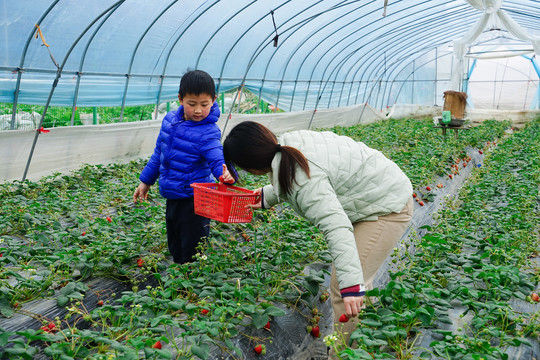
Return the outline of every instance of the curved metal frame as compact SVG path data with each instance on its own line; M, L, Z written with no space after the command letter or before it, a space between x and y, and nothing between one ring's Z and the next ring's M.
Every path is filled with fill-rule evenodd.
M33 154L37 140L39 136L42 125L47 112L48 107L57 85L58 81L61 76L63 68L69 57L71 53L80 40L86 33L100 18L120 4L126 0L119 0L111 6L104 11L89 24L72 44L65 56L62 62L59 66L54 80L47 100L38 126L38 130L36 130L34 140L30 152L23 176L22 181L25 181L26 177Z
M368 57L374 60L371 61L379 61L379 56L373 56L373 52L363 52L360 56L360 58L354 60L353 63L356 64L360 64L365 65L360 61L364 57ZM344 52L348 50L350 54L354 54L358 53L358 49L350 50L348 46L343 46L340 51L336 54L333 54L335 60L339 56L335 56ZM324 71L325 74L330 67L335 65L331 62L327 64L327 65ZM360 37L352 41L351 44L361 39L361 35ZM363 77L362 75L358 81L359 82L363 82ZM409 37L408 33L402 35ZM388 33L383 36L390 36ZM355 82L353 75L353 80L350 82ZM318 62L314 67L318 66ZM347 73L351 72L351 68ZM394 35L393 39L397 38ZM348 54L344 56L349 57ZM343 78L345 79L348 77L346 76ZM399 31L397 28L395 31ZM309 94L306 94L306 98L307 96ZM305 101L307 101L307 97L306 99ZM320 89L319 92L320 94Z
M14 99L12 113L11 125L11 129L14 130L15 128L15 122L17 110L18 98L19 93L22 74L22 70L24 67L24 63L30 42L36 32L36 27L33 27L28 37L24 47L19 65L17 69L18 74L14 94ZM38 20L39 21L35 24L39 26L52 10L60 0L55 0L49 7L42 15Z
M165 60L161 74L161 80L158 92L157 100L157 104L160 104L161 96L165 75L170 57L178 42L182 37L182 36L191 26L196 20L202 16L203 12L201 12L194 18L190 24L183 29L181 33L177 36L175 41L173 42L165 59ZM218 3L221 0L213 0L215 1L204 9L209 9Z
M347 32L346 36L330 46L310 66L311 73L307 79L299 79L300 74L306 69L307 60L328 44L333 34L326 34L320 42L306 49L305 41L300 41L289 53L279 71L280 79L269 80L267 76L270 66L281 48L291 40L294 31L305 27L320 16L339 9L353 7L352 12L358 11L370 4L359 0L337 0L322 10L301 19L306 10L321 4L322 0L290 14L279 26L280 42L276 50L262 58L264 70L259 89L261 96L266 82L280 82L276 95L276 108L280 100L284 84L293 83L294 87L289 106L294 108L297 85L301 82L308 84L303 106L305 110L312 85L318 83L317 106L324 90L328 97L327 107L331 106L334 97L338 95L337 105L341 106L344 94L348 92L346 104L352 103L352 92L356 89L356 103L363 87L363 94L368 93L370 83L367 79L377 78L385 82L384 87L379 88L379 95L375 95L376 102L383 104L393 86L392 77L398 75L408 64L390 68L384 64L399 64L394 61L383 61L389 49L377 49L370 45L361 45L362 35L352 39L355 33L365 33L365 28L376 25L377 19L367 24L362 24L362 28ZM160 76L161 80L157 96L156 110L160 100L166 71L172 54L182 37L207 10L218 4L219 0L202 4L193 11L182 25L191 20L182 30L170 36L175 40L166 42L169 49L165 58L161 75L153 74L132 74L133 65L142 43L148 33L171 8L179 0L174 0L164 4L163 8L144 29L133 49L127 71L123 74L102 73L106 76L126 76L122 98L121 115L122 120L131 77L155 77ZM431 29L429 40L443 31L432 31L437 27L433 20L430 24L419 23L414 30L389 27L391 33L401 35L392 38L392 55L400 59L410 59L410 54L418 47L418 43L412 44L410 39L419 38L419 33L425 34L427 29ZM539 23L535 21L540 5L532 4L523 4L518 1L507 0L501 8L509 13L520 25L533 29L539 29ZM90 37L81 56L78 71L74 72L77 77L72 107L72 125L85 61L88 50L98 32L125 0L121 0L104 12L106 18L100 17L101 21ZM252 29L268 17L266 12L249 24L230 47L223 58L218 83L218 92L225 75L225 69L233 52ZM262 55L274 34L274 28L269 28L268 35L262 36L260 42L251 47L251 54L239 86L243 86L253 65ZM24 65L30 42L37 29L33 29L29 35L21 55L14 94L11 128L15 127L16 114ZM208 48L222 29L246 9L257 4L254 0L240 7L221 24L206 40L195 61L197 67ZM330 19L325 24L304 35L304 40L316 36L336 23L340 19ZM342 30L360 22L372 13L383 10L382 4L369 13L363 14L341 26ZM393 16L410 12L413 7L422 6L429 1L425 1L405 6L388 15ZM287 77L291 65L300 53L304 56L296 72L296 77ZM54 0L41 16L37 23L41 24L58 4L60 0ZM463 3L464 10L457 13L480 12ZM284 7L293 0L282 0L274 10ZM460 6L453 6L450 15L455 15ZM443 7L453 1L441 1L437 6ZM389 38L388 32L377 36L378 39ZM27 69L36 72L53 72L53 70ZM449 16L440 14L440 19L448 22ZM452 30L462 29L462 24L452 26ZM76 39L69 52L71 52L80 39ZM318 68L321 75L314 79ZM401 4L406 4L406 0L398 0ZM429 11L424 6L421 11ZM372 51L364 51L371 46ZM340 50L330 54L341 46ZM333 85L328 87L329 82Z
M75 111L78 97L79 89L81 79L82 71L86 57L87 52L94 38L105 23L114 13L121 5L120 3L116 8L108 13L97 27L90 37L82 53L78 71L76 73L77 79L75 87L71 118L70 121L72 127L74 124Z

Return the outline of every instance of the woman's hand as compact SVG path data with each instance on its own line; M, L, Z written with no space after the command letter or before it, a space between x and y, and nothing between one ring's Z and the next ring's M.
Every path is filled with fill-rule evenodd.
M146 200L148 196L148 192L151 186L142 182L141 182L137 188L136 189L133 196L134 203L136 203L139 199L142 203L142 201Z
M261 209L262 207L262 198L261 194L262 192L262 188L258 188L258 189L253 190L254 193L260 195L257 202L253 204L247 205L253 209Z
M228 170L226 165L224 163L223 166L223 174L219 177L219 181L222 183L226 183L231 184L235 182L234 178L230 173Z
M350 318L352 317L356 317L362 308L363 306L364 300L364 296L347 296L343 298L344 303L346 315Z

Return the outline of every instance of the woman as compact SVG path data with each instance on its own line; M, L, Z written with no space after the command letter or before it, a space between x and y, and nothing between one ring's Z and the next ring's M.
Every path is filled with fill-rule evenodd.
M234 127L224 141L224 156L227 167L237 166L255 175L269 174L271 184L257 190L261 195L261 202L253 207L269 208L280 202L288 202L297 213L310 221L323 232L333 259L331 282L331 296L336 329L348 333L347 340L358 322L357 316L363 305L365 290L370 289L374 276L403 234L412 218L412 187L410 181L397 165L380 152L350 138L329 132L318 132L303 130L284 133L279 139L266 127L256 122L246 121ZM337 321L343 313L352 319L344 324ZM237 180L237 172L231 170L231 175Z

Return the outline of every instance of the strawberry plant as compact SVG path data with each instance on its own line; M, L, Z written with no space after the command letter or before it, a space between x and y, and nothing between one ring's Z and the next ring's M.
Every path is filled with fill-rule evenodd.
M5 319L20 321L24 328L0 330L0 351L9 359L37 357L105 359L110 358L211 358L213 348L239 359L245 354L232 339L243 336L255 348L275 336L268 325L288 311L303 311L309 336L325 336L316 302L330 299L326 290L320 291L331 260L321 233L284 204L275 210L257 211L250 224L225 224L213 222L209 238L200 246L195 262L181 265L171 263L167 248L164 221L164 201L153 188L147 202L135 204L130 200L145 159L122 164L85 166L70 175L55 174L36 182L13 182L0 185L0 212L0 312ZM482 149L486 157L483 166L475 169L470 184L437 217L438 222L408 251L400 254L399 265L387 286L369 292L374 304L363 312L360 326L352 335L355 347L338 349L351 358L405 358L420 355L475 357L484 354L501 358L504 346L516 346L538 333L538 317L515 313L506 300L531 298L539 279L528 259L539 251L534 240L535 186L538 172L537 123L503 141L501 137L507 123L488 122L463 134L458 141L441 138L428 121L395 120L334 131L355 137L384 152L409 174L414 185L419 203L439 191L434 178L460 173L467 162L466 145ZM467 323L460 332L448 332L444 324L450 322L449 312L457 302L463 309L462 314ZM243 175L243 187L254 188L268 184L267 178ZM439 337L436 344L423 351L418 344L427 330ZM40 303L51 303L49 311L35 315Z

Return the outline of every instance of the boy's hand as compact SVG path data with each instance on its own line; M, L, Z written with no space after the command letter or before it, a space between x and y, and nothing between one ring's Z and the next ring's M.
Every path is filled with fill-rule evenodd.
M141 182L137 188L136 189L133 196L134 203L136 203L138 199L142 202L142 201L146 200L148 196L148 192L150 188L150 185Z
M228 170L226 165L224 163L223 166L223 174L219 177L219 181L222 183L226 183L231 184L235 182L234 178L232 176Z

